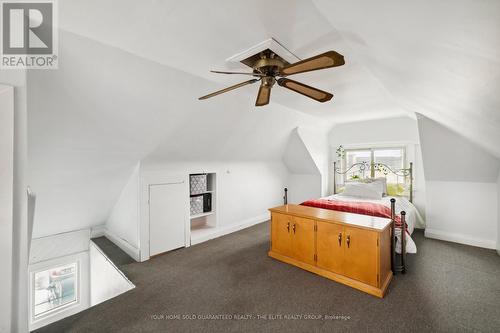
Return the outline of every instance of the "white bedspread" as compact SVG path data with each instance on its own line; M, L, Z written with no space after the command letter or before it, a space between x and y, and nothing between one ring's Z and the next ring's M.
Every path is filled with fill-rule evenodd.
M396 211L396 214L398 214L402 211L406 211L406 221L408 228L408 232L406 235L406 253L416 253L417 251L416 245L410 236L413 232L417 221L418 212L416 208L407 198L401 197L394 197L388 196L384 197L380 200L365 199L357 197L347 196L341 194L337 194L322 198L322 199L333 200L346 201L369 202L373 203L382 204L390 208L391 206L390 199L392 198L396 199L395 207ZM401 254L401 230L396 228L396 252Z

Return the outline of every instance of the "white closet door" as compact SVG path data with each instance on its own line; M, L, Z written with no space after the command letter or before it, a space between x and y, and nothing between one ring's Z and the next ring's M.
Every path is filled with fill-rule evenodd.
M185 186L185 182L175 183L152 185L149 186L150 198L150 256L186 246L185 245L186 207Z

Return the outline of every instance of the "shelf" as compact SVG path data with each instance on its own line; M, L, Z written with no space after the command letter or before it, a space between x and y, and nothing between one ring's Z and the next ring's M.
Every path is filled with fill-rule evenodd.
M194 219L207 216L213 215L216 212L212 211L210 212L201 213L199 214L190 216L190 219Z
M203 225L193 226L191 228L191 245L194 245L212 238L217 234L217 230L219 230L215 227L204 224Z
M216 202L217 191L216 180L216 173L199 173L206 175L206 185L201 183L205 181L202 179L193 180L193 186L191 186L192 176L197 174L190 174L190 186L189 195L193 205L197 205L195 210L197 211L204 210L198 205L202 204L205 210L210 209L210 211L197 214L190 216L190 234L191 244L196 244L212 238L216 235L218 230L216 227L217 223ZM199 190L204 192L193 194L191 191L191 187L195 192Z

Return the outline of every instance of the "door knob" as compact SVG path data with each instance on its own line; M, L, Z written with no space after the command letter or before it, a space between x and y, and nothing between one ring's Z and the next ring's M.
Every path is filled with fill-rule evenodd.
M347 235L346 242L349 249L350 246L350 235Z
M341 231L338 235L338 238L339 246L341 246L342 238L342 234Z

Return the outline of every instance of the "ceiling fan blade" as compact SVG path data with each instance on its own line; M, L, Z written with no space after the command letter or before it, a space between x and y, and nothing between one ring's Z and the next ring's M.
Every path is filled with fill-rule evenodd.
M325 102L330 100L334 96L329 93L309 86L299 82L284 78L280 78L277 82L280 86L284 87L296 92L320 102Z
M271 86L265 85L261 85L259 89L256 101L255 106L263 106L268 104L270 99L271 90Z
M214 73L223 74L235 74L244 75L261 76L265 76L265 74L257 73L239 72L233 72L221 71L217 71L211 70L210 72Z
M226 92L242 87L246 85L255 83L256 82L260 80L258 79L252 79L247 81L228 87L223 89L209 94L198 98L201 100L207 99Z
M286 66L280 71L280 75L284 76L311 71L340 66L345 64L344 57L340 54L334 51L328 51L328 52L309 58L300 61Z

